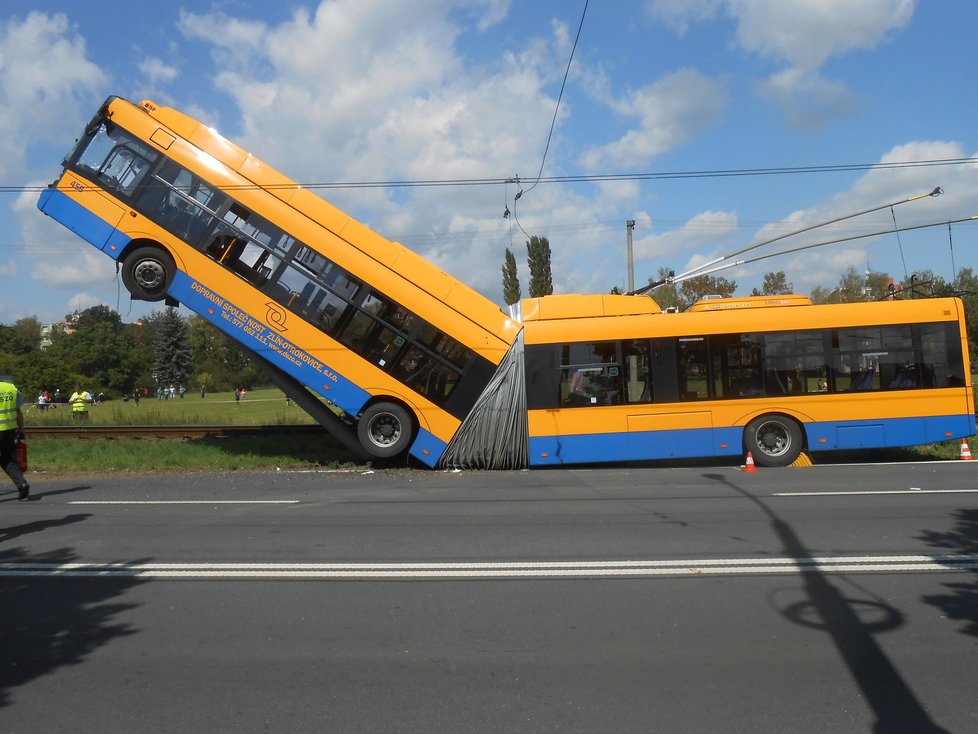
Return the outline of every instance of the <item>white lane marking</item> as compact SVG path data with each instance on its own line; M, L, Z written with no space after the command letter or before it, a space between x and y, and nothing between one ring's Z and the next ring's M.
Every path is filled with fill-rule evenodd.
M978 493L978 489L948 489L922 490L918 488L911 488L907 490L880 490L822 491L800 492L774 492L772 496L791 497L816 496L836 496L859 495L901 495L908 494L912 495L935 494L957 494Z
M66 502L71 505L267 505L298 504L301 500L145 500L141 501L137 500L81 500Z
M946 572L978 569L978 554L928 556L922 555L750 559L723 559L644 561L495 562L397 563L6 563L0 563L0 576L73 577L133 577L151 579L275 579L364 580L512 579L646 577L676 577L680 576L789 574L799 572L842 573L869 572Z

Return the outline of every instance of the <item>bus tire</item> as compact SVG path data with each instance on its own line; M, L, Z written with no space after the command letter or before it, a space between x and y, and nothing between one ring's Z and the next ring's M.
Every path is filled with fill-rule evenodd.
M408 411L398 404L389 402L378 402L368 407L361 416L357 425L358 438L365 451L372 456L379 458L392 458L406 451L413 437L413 425Z
M149 301L160 301L164 299L175 274L176 268L172 257L164 249L154 246L143 246L134 250L126 256L122 266L122 278L124 284L134 299Z
M771 414L756 418L748 423L744 432L744 450L750 452L756 464L767 467L782 467L793 463L798 457L803 447L802 428L792 419L782 415Z

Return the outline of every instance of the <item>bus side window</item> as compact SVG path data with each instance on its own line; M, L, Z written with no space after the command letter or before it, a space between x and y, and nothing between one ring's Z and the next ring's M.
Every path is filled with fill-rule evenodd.
M680 400L691 401L709 399L709 362L706 341L704 337L681 337L678 341L678 348L677 352Z
M622 342L622 356L623 378L626 402L631 403L646 403L651 402L652 392L652 374L650 362L650 344L648 340L631 340Z

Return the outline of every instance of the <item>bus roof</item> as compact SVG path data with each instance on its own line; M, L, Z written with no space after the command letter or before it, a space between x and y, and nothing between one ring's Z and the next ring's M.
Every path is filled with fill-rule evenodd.
M728 310L741 309L812 305L811 299L798 294L785 294L776 296L753 296L737 298L705 297L696 302L686 310L690 312Z
M519 328L497 304L404 245L384 237L224 137L216 130L173 108L159 105L146 98L137 105L155 120L250 181L332 232L352 246L398 274L460 314L494 332L508 344Z
M569 294L565 295L553 295L521 300L522 322L534 321L612 316L649 315L661 313L661 309L655 301L644 295L637 296L604 294Z

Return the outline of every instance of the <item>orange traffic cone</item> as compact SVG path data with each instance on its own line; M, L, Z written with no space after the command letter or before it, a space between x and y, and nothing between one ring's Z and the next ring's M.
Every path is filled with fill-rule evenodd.
M745 465L743 469L744 472L752 473L756 473L758 471L753 459L751 451L748 451Z
M965 439L962 438L961 442L961 446L959 459L969 461L973 460L969 447Z

